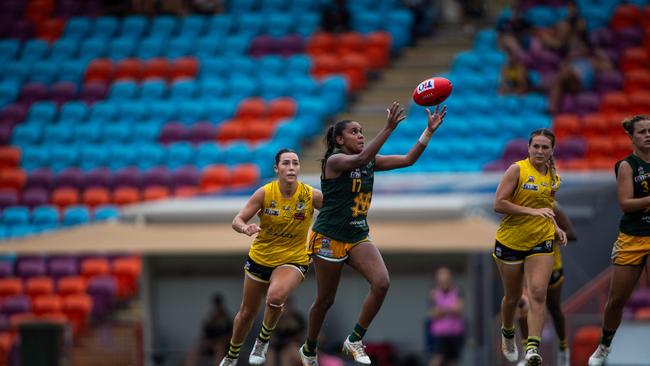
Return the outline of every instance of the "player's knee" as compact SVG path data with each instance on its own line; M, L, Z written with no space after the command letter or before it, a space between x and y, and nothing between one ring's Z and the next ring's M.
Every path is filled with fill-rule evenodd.
M268 294L266 299L266 303L269 307L277 309L277 308L281 309L284 306L285 298L284 296L277 294Z
M385 295L388 291L390 286L390 280L388 276L383 276L371 282L371 287L372 291L381 294Z
M327 296L323 297L317 298L313 305L314 307L315 308L321 311L327 311L333 305L335 300L335 296Z
M626 299L621 296L611 296L609 300L608 299L607 307L618 310L623 308L625 306L626 300Z
M531 286L528 291L528 296L531 303L534 302L538 304L541 303L545 303L546 301L546 287L540 287L542 286L534 287Z
M256 315L256 314L251 308L244 306L242 306L239 311L237 315L241 320L246 321L253 319Z

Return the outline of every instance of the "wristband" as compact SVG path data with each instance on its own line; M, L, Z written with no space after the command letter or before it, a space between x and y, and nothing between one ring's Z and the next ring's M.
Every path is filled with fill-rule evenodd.
M427 129L425 129L422 134L419 138L418 140L422 145L427 146L432 136L432 133Z

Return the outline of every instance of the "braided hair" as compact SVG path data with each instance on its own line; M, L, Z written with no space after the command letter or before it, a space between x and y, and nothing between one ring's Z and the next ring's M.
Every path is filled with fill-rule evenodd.
M548 138L551 142L551 145L554 149L556 140L554 133L550 130L545 128L540 128L542 129L537 129L531 132L528 143L529 147L532 142L533 137L538 136L543 136ZM548 163L548 167L550 171L551 175L551 186L554 187L557 181L557 171L553 155L551 156Z
M640 121L646 120L650 120L650 116L648 115L640 114L624 119L622 122L622 126L628 135L631 136L633 135L634 131L635 124Z
M324 156L321 160L321 171L323 178L325 175L325 167L327 159L332 155L334 151L338 146L336 141L336 137L341 136L348 123L354 122L351 120L341 120L332 125L328 127L326 134L324 138L324 142L327 148Z

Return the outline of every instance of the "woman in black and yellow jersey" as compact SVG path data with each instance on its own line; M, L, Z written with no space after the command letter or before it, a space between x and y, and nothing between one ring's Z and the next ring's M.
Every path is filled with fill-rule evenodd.
M324 200L309 241L309 250L315 263L317 284L317 296L310 309L307 340L299 351L304 366L318 365L316 354L317 338L327 312L334 301L343 265L347 263L361 274L370 284L370 291L364 302L358 321L351 334L344 341L343 349L361 364L371 364L360 341L382 304L389 286L389 276L381 255L370 239L368 225L366 220L371 201L375 171L384 171L409 166L415 163L424 150L432 135L442 122L447 109L437 107L433 115L428 109L428 125L419 139L406 155L379 156L378 152L392 132L404 118L402 108L395 101L388 110L387 124L366 147L361 125L355 121L339 121L328 129L326 137L327 151L322 161L321 184Z
M553 255L554 261L552 273L548 285L546 301L546 306L550 315L558 338L558 348L556 366L569 366L570 362L570 352L567 338L566 321L562 308L562 286L564 282L564 269L559 245L554 242L553 251ZM559 227L566 232L567 241L573 241L577 240L577 235L568 216L555 201L554 209L555 219ZM528 336L527 316L529 308L528 305L528 297L524 289L524 294L518 305L519 323L522 337L525 341Z
M249 236L257 235L250 249L246 263L242 303L234 320L233 331L227 355L221 362L220 366L236 365L241 347L250 330L261 303L266 295L266 305L261 330L249 358L250 365L260 365L265 362L269 339L281 314L285 301L292 292L303 280L310 261L306 248L308 231L312 221L313 210L322 207L322 193L298 180L300 165L297 153L284 148L276 154L274 168L278 179L259 188L251 197L234 219L232 225L234 230ZM248 223L256 213L259 217L260 224Z
M529 139L528 158L514 163L506 171L497 189L493 210L504 215L496 235L494 257L501 276L504 292L501 307L502 323L502 350L505 357L512 362L517 361L518 353L514 335L514 321L515 311L522 295L524 279L528 287L529 304L528 319L528 330L529 334L525 359L528 365L541 365L541 357L538 350L544 319L547 289L554 265L553 252L554 242L557 238L562 245L566 244L566 234L557 224L554 218L554 196L560 185L560 180L555 168L553 157L555 137L549 129L540 129L532 132Z
M616 174L618 202L624 213L620 221L618 238L614 244L611 256L613 267L611 282L608 298L604 313L602 336L599 346L589 360L588 366L598 366L603 364L610 352L611 343L615 333L622 319L623 308L634 289L645 267L648 280L650 280L650 115L637 115L623 121L623 127L630 138L632 143L633 153L617 163L615 170Z

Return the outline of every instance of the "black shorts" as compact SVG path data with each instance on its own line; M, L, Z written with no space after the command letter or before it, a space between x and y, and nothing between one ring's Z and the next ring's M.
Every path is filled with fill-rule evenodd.
M553 270L549 282L549 287L552 287L558 285L562 283L564 279L563 272L563 268L558 268L560 269Z
M434 354L439 354L444 356L448 360L455 360L459 359L461 350L464 343L464 337L461 335L457 336L435 336L434 341Z
M553 254L553 240L547 240L543 242L538 244L530 250L522 251L513 249L506 246L498 241L495 241L495 249L493 254L494 258L498 259L505 262L513 263L522 262L528 257L541 254Z
M247 275L258 282L269 283L272 273L276 268L284 266L289 266L294 267L302 274L303 279L308 270L308 265L302 265L298 264L290 263L283 264L275 267L270 267L259 264L254 261L248 256L245 264L244 269Z

